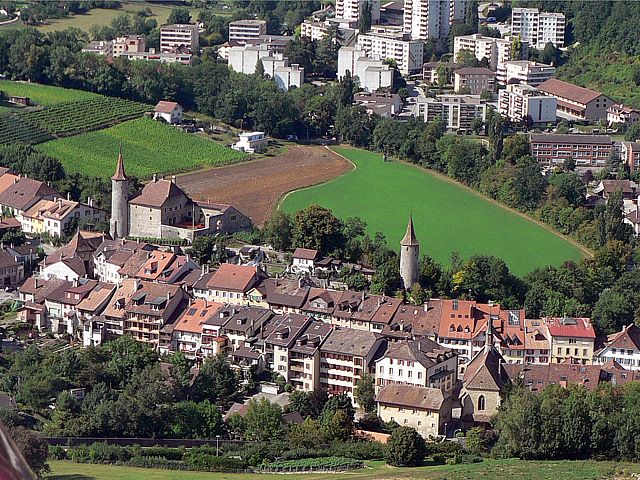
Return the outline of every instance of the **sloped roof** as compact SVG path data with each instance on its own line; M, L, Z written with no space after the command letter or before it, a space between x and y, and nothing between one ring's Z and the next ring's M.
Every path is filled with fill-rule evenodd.
M156 208L162 207L167 200L173 197L181 196L188 198L184 191L173 182L169 180L161 179L156 181L152 181L146 184L137 196L130 200L131 204Z
M13 183L0 193L0 204L12 207L20 210L24 210L37 199L47 196L60 195L57 191L44 183L43 182L24 177L19 179Z
M165 101L159 101L154 109L154 112L161 113L171 113L172 111L180 106L177 102Z
M464 374L464 385L466 389L495 391L500 391L508 381L508 377L504 369L504 360L501 354L492 346L485 346L484 349L475 356L468 365Z
M174 331L181 331L195 333L202 333L202 325L212 318L216 316L219 311L224 305L220 303L208 301L203 299L198 299L186 308L183 314L179 317L174 326Z
M640 328L633 324L631 324L623 328L623 330L610 336L608 342L608 347L629 350L640 350Z
M380 403L387 404L410 407L425 410L435 410L437 411L441 409L446 398L443 391L436 388L422 387L410 385L390 384L385 386L381 389L376 397L376 401Z
M221 264L217 271L213 275L207 283L207 287L227 291L245 292L252 287L255 279L258 275L258 268L256 267L228 264Z
M571 100L581 104L586 104L603 95L599 92L553 78L551 78L540 84L537 88L540 90L553 95Z
M329 335L322 347L322 351L356 356L367 357L378 341L378 337L375 333L360 330L346 329L334 329Z
M415 234L413 223L412 216L410 215L409 221L405 235L401 242L401 246L418 246L419 244Z
M312 249L300 248L296 248L295 252L294 250L293 258L297 258L311 260L315 260L318 256L318 250Z

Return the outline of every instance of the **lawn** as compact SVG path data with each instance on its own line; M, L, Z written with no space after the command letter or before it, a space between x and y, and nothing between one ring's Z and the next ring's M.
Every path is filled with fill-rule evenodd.
M5 80L0 80L0 90L5 92L9 95L22 96L28 97L38 105L49 106L67 102L73 102L101 98L99 95L83 91L24 82L20 82Z
M512 460L490 460L477 464L451 466L443 465L414 468L395 468L387 466L380 462L371 462L371 468L338 474L286 474L287 480L322 480L336 478L367 480L387 480L392 478L436 480L466 480L507 478L511 480L592 480L610 478L616 474L640 472L640 466L636 464L608 462L576 461L535 462ZM52 473L45 478L49 480L221 480L255 480L267 478L277 479L281 477L255 474L232 474L174 471L135 468L104 465L78 464L61 461L50 461Z
M185 133L171 126L145 118L125 122L110 128L51 141L37 146L41 151L60 160L67 172L77 172L108 179L113 174L119 146L121 144L125 162L125 168L128 174L142 178L148 178L155 174L165 174L186 171L208 166L219 166L242 161L246 155L199 136Z
M72 27L88 32L93 25L109 25L112 20L123 13L134 13L145 9L150 8L152 12L152 16L157 22L159 26L165 23L171 11L177 5L152 3L140 1L123 3L121 9L91 9L87 14L79 15L74 15L60 19L50 19L43 25L37 28L44 32L57 31ZM197 12L192 8L192 20L197 19Z
M454 182L419 167L403 162L383 162L380 155L366 151L347 147L336 147L335 151L349 158L358 168L325 184L293 192L286 196L281 206L285 211L294 212L312 204L319 204L331 209L340 218L359 216L368 224L368 233L383 232L392 248L397 248L406 228L409 212L413 213L415 229L421 244L421 254L426 254L447 265L452 251L458 250L465 259L474 254L490 254L504 259L514 273L522 275L539 266L558 265L567 259L577 260L585 256L581 249L549 230L525 217L492 202L480 195Z

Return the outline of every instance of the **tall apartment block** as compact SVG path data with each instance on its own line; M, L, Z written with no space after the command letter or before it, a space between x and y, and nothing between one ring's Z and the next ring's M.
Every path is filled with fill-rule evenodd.
M564 41L566 21L564 14L551 12L541 12L536 8L514 8L512 11L511 34L514 36L520 36L522 40L529 43L538 49L543 49L548 42L559 48L564 46Z
M462 50L468 50L474 53L478 61L488 58L489 68L495 71L500 69L504 63L513 60L526 60L528 55L528 43L523 41L522 53L521 58L516 59L512 58L511 38L496 38L484 36L477 34L459 36L454 38L454 60Z
M349 20L357 20L359 17L362 10L367 2L367 0L336 0L335 15L337 18L341 18ZM368 2L371 6L371 10L372 22L375 23L380 20L380 0L369 0Z
M390 28L374 27L371 31L366 34L359 34L357 38L357 42L356 46L363 50L368 57L387 59L388 58L395 60L399 71L404 75L408 75L421 70L423 63L423 53L424 43L421 41L411 40L408 35Z
M160 32L160 51L165 53L174 51L179 48L184 47L188 48L192 53L197 53L199 48L199 37L198 26L194 24L174 24L162 26Z
M234 44L245 44L248 42L259 40L261 35L266 35L267 29L267 24L265 20L248 19L240 20L229 22L229 43Z

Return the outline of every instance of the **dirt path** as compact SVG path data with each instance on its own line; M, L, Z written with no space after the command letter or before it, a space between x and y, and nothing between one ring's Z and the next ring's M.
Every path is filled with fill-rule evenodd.
M177 180L178 185L194 198L200 200L231 204L250 217L256 225L262 225L276 206L283 195L291 191L325 182L350 170L353 165L347 160L322 146L291 146L286 153L273 157L207 170L203 170L179 176Z

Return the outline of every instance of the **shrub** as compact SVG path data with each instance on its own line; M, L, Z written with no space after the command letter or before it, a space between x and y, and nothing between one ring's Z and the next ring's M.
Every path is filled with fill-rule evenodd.
M340 457L321 457L317 458L309 458L296 460L282 461L266 464L265 467L271 470L302 469L300 470L311 469L335 469L358 468L362 468L364 463L360 460Z
M331 455L364 460L384 459L386 452L386 446L380 443L373 441L336 441L331 444L329 451Z
M123 447L116 445L110 445L105 442L97 442L90 445L89 450L89 458L91 463L106 463L108 464L128 461L132 456L130 451L127 447Z
M408 427L401 426L393 431L387 444L387 449L386 460L388 464L395 466L418 466L422 461L426 453L426 448L424 440L415 429Z
M173 470L190 470L184 462L172 460L168 460L162 457L140 456L138 457L133 457L126 462L126 465L131 467L146 468L155 468Z
M58 460L67 460L68 458L66 450L62 446L58 445L54 445L56 446L49 446L48 451L48 457L49 459Z
M140 449L139 453L136 453L136 456L149 457L160 457L169 460L173 460L177 461L182 460L186 451L184 447L175 448L171 448L156 446L148 448Z
M201 453L187 453L184 458L184 462L190 469L194 470L214 472L228 472L246 468L247 464L244 460L233 458Z

